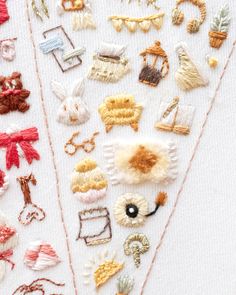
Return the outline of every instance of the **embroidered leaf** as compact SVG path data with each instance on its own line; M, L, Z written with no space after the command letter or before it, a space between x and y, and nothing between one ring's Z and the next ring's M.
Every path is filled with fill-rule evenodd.
M214 31L223 32L227 33L228 32L231 19L229 16L229 8L228 4L227 4L223 6L214 17L212 22L211 25L211 30Z

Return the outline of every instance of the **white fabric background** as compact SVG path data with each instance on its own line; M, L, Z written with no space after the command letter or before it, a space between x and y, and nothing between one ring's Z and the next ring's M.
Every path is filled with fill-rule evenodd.
M233 0L229 0L232 22L228 39L219 51L213 50L208 46L208 36L209 24L213 15L224 2L215 0L207 1L207 21L201 26L199 34L191 35L186 32L186 22L180 27L172 26L170 16L175 1L160 0L158 3L166 14L163 27L159 32L154 29L147 33L138 32L131 34L125 30L117 34L106 17L115 14L142 16L155 12L152 8L140 7L134 3L129 5L125 1L121 4L119 0L109 0L91 1L97 30L73 32L71 26L71 15L57 16L54 1L48 0L50 19L42 23L36 19L30 5L30 15L36 47L39 72L43 86L43 97L59 180L58 186L69 243L78 294L85 295L97 294L94 286L84 287L82 275L84 263L105 248L118 251L118 259L124 260L126 264L123 272L133 275L135 279L135 288L132 294L141 294L141 288L157 244L172 209L178 191L198 137L210 103L235 37L235 23L236 7ZM236 145L234 127L236 122L235 115L236 110L234 84L236 52L234 53L222 82L215 104L212 110L175 214L144 290L143 294L148 295L164 294L189 295L233 295L236 291L236 232L235 219L236 203L234 194L236 157L235 152ZM11 272L8 266L5 279L0 286L0 295L10 295L20 285L41 277L47 277L66 284L65 289L55 289L67 295L75 294L63 227L58 203L57 186L40 93L39 83L36 74L32 43L30 37L26 9L26 0L9 0L8 4L11 20L0 27L1 38L17 37L16 45L17 57L11 64L1 60L1 74L7 75L16 70L22 72L24 86L32 92L28 100L32 108L25 114L14 112L0 117L1 133L14 122L24 128L35 126L39 128L40 140L34 145L41 154L41 159L28 166L22 159L20 169L10 169L10 188L0 201L0 208L10 219L19 232L20 240L19 245L14 251L15 270ZM96 141L97 147L91 155L105 172L105 162L102 152L102 143L117 138L136 138L151 137L163 139L172 139L177 143L179 162L179 175L177 181L165 188L148 183L140 186L109 185L107 198L98 204L107 206L111 213L113 233L112 241L104 246L88 247L81 241L75 241L79 228L78 211L85 208L71 193L69 185L69 176L75 164L86 155L82 150L72 157L64 153L63 146L67 140L76 129L81 131L80 139L89 137L96 129L101 132ZM56 112L60 102L50 90L50 80L55 79L70 87L75 78L86 76L92 61L92 55L102 40L127 45L127 52L132 68L131 73L115 84L104 84L98 81L86 80L85 97L91 111L91 119L84 125L77 127L64 126L56 121ZM139 229L129 229L118 226L114 220L112 210L117 197L126 192L137 192L147 197L152 207L155 194L164 188L170 196L167 205L146 222L145 226ZM106 96L125 92L133 94L137 101L145 104L138 134L128 127L116 127L107 135L97 112L98 106ZM42 54L37 45L43 39L42 32L60 24L63 25L75 45L86 46L86 52L82 57L83 65L63 74L51 56ZM157 131L153 127L156 120L160 99L169 100L177 95L181 96L181 102L194 105L196 109L191 135L185 137ZM210 81L209 87L197 89L188 93L179 92L174 79L174 73L178 66L178 60L173 48L178 41L185 41L194 59L199 61ZM155 40L160 40L169 57L170 65L170 72L157 88L151 88L138 82L142 61L138 53L153 44ZM58 266L39 273L34 272L23 265L23 256L29 242L36 239L42 239L52 243L62 261ZM21 226L16 219L23 205L23 196L14 178L34 172L38 182L37 187L31 187L33 201L44 208L47 214L46 219L40 223L34 222L26 227ZM122 243L131 232L141 232L146 234L150 241L151 247L149 252L141 257L142 263L139 269L134 268L132 257L124 257ZM212 54L219 58L219 67L215 70L210 70L205 61L206 54ZM99 294L116 294L116 278L111 281L99 290ZM191 4L182 5L187 20L199 12ZM5 168L5 152L0 153L0 167Z

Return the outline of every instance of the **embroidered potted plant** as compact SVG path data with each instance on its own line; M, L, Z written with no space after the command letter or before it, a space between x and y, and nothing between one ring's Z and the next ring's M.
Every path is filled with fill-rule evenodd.
M220 48L227 37L230 23L229 11L229 7L227 3L226 5L222 7L214 17L212 22L211 25L211 29L209 33L210 42L210 46L214 48Z

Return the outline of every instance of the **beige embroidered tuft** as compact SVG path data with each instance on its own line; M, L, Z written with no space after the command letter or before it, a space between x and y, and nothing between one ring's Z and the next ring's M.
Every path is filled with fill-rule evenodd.
M186 45L184 43L180 43L176 46L176 50L179 60L179 67L175 74L175 79L177 84L179 88L185 91L187 91L196 88L206 86L208 85L208 79L207 79L202 75L197 67L190 58L188 54L186 49Z

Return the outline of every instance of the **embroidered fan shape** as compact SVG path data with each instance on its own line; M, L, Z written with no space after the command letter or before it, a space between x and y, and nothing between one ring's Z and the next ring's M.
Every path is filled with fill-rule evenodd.
M159 83L161 79L165 78L169 71L169 65L168 58L166 53L161 47L161 43L157 40L154 45L148 48L139 54L143 57L143 66L141 71L139 75L139 81L145 84L147 84L151 86L157 86ZM157 65L158 59L162 59L162 62L161 69L157 69ZM152 61L151 63L147 60L151 57Z
M11 260L10 258L13 254L13 249L17 246L18 242L18 235L15 229L9 225L7 220L5 216L3 215L1 211L0 212L0 281L2 281L4 277L6 272L6 268L7 264L11 264L11 269L13 269L15 265Z
M126 47L122 45L119 45L111 43L107 43L103 42L101 46L93 57L93 64L90 69L88 76L89 80L90 79L98 80L104 82L116 82L120 80L123 76L129 72L130 68L129 62L127 58L123 55L125 51Z
M29 128L24 130L19 130L18 126L13 126L4 133L0 133L0 148L6 148L6 167L9 171L14 164L18 169L20 165L20 161L19 157L22 156L27 160L28 164L31 164L34 159L39 161L40 157L37 151L33 148L31 144L39 139L38 131L36 127Z
M190 129L192 124L193 118L195 111L195 107L194 107L190 105L183 105L179 104L179 99L180 98L176 97L170 103L166 102L161 102L159 109L158 116L158 121L155 125L156 128L160 130L172 132L183 135L187 135L190 133Z
M77 125L85 123L90 118L90 114L86 103L82 97L83 95L85 86L84 79L78 79L74 84L70 93L68 93L66 89L59 82L53 81L51 83L51 88L54 93L62 102L58 110L57 114L57 118L58 122L68 125Z
M118 273L118 272L122 270L124 266L124 262L118 262L114 259L116 259L116 252L110 253L106 250L102 252L101 252L95 257L93 257L84 265L85 271L83 275L85 279L83 284L88 285L91 283L91 277L93 277L96 288L100 288L102 286Z
M93 19L92 11L91 6L89 0L59 0L57 6L57 11L59 15L61 15L65 12L73 12L72 21L72 27L74 31L77 31L83 29L95 29L96 25Z
M105 125L106 132L108 132L116 125L129 125L134 131L138 131L138 125L141 115L143 108L141 104L137 104L133 96L129 95L121 94L122 95L111 96L107 97L103 103L99 107L99 111L101 118Z
M89 158L85 158L76 165L73 172L71 176L71 189L74 194L74 196L78 198L81 202L86 203L93 203L105 197L107 189L108 183L102 170L98 167L96 162Z
M222 45L224 41L227 37L231 19L229 16L230 12L229 11L229 5L225 4L218 12L214 17L212 23L211 21L211 26L209 34L210 44L211 48L217 48L219 49Z
M112 184L116 184L120 183L127 184L136 184L148 181L155 183L167 184L177 178L177 164L176 147L173 142L164 142L156 140L152 140L138 139L140 140L127 141L123 140L110 142L104 145L104 155L107 161L107 168Z
M131 294L129 293L133 290L134 284L134 279L132 278L128 275L123 275L118 278L117 287L118 292L117 295L126 295Z
M30 268L35 271L41 271L50 267L55 266L60 262L60 260L57 254L53 248L50 244L40 240L29 243L29 246L26 251L24 258L24 263Z
M0 76L0 114L5 114L11 111L19 111L23 113L27 111L30 107L30 106L26 101L30 94L30 91L27 90L23 88L23 86L21 78L21 73L16 72L12 72L11 76Z
M200 72L200 71L190 58L188 52L187 54L186 46L184 43L180 43L176 46L176 50L179 60L179 67L175 74L175 79L177 84L179 88L185 91L187 91L191 90L195 88L206 86L208 85L208 81Z

